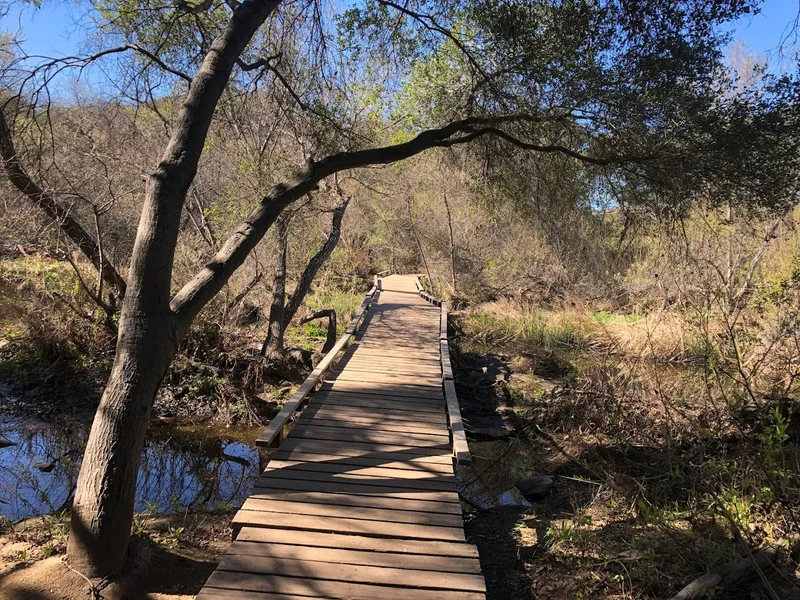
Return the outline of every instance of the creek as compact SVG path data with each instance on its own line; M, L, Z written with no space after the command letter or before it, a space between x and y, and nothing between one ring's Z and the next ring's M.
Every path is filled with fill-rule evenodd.
M155 423L150 429L141 462L137 484L135 511L139 512L172 513L187 510L227 510L240 506L248 495L267 459L251 444L258 432L252 429L216 428L207 425L192 427ZM89 432L89 423L65 421L56 426L39 421L0 414L0 515L14 522L66 508L74 491L82 454Z

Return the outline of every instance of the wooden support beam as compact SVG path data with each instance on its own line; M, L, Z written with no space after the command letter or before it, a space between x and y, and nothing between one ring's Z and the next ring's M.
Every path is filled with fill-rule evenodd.
M448 341L445 339L440 341L440 350L442 373L443 380L452 380L454 379L450 357Z
M458 400L453 380L444 380L443 384L447 408L450 421L450 425L452 437L453 455L457 463L467 463L471 462L471 457L467 441L466 434L460 411Z

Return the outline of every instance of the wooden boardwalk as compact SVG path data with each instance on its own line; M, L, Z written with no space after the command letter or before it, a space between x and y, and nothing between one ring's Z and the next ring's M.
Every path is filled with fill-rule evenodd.
M443 394L440 354L440 310L418 296L415 276L394 276L383 278L355 342L348 349L272 457L253 492L233 520L235 540L199 595L197 600L336 598L380 600L461 600L486 598L476 547L465 541L460 503L454 479L453 452Z

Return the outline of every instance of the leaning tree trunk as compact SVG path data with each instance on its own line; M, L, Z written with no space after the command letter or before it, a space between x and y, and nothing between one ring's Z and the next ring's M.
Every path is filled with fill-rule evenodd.
M16 152L11 132L3 112L0 109L0 152L8 178L15 187L50 218L63 233L75 244L98 271L106 282L115 287L120 295L124 295L126 290L126 282L113 265L104 257L99 244L73 216L59 204L52 193L44 190L32 180L22 165Z
M193 287L171 306L170 295L174 257L182 211L188 189L194 178L214 111L229 80L235 63L259 27L279 4L279 0L245 0L235 8L226 29L214 41L200 68L191 82L189 92L175 123L172 136L157 169L150 177L133 251L127 292L120 317L115 363L92 426L80 471L73 505L67 555L71 564L87 576L104 577L120 567L125 558L131 531L136 484L146 432L156 392L183 336L205 299L199 288ZM212 295L217 286L213 285L203 290Z
M314 280L320 268L328 259L338 244L341 237L341 228L344 215L351 198L346 196L336 207L333 212L331 227L328 237L322 247L311 259L304 270L293 293L291 294L284 310L283 323L284 330L287 328L307 295Z
M273 356L283 350L284 334L285 291L287 271L288 237L288 216L283 213L276 223L278 247L278 257L273 282L273 295L270 309L267 335L261 351L261 355Z

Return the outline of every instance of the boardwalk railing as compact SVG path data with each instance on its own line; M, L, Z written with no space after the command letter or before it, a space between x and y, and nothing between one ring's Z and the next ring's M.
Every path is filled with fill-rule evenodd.
M453 457L457 463L471 463L471 458L455 386L450 356L447 330L448 316L447 302L437 298L426 292L417 277L415 281L420 297L432 304L440 307L440 351L443 387L449 420L453 446Z
M338 340L334 346L323 358L303 383L286 403L276 417L272 419L267 427L255 442L257 446L266 447L274 447L279 445L283 438L284 427L291 421L294 414L307 404L310 396L324 381L325 375L333 368L340 357L340 353L347 349L351 343L356 332L378 289L377 275L375 284L366 295L358 311L347 328L345 334Z

